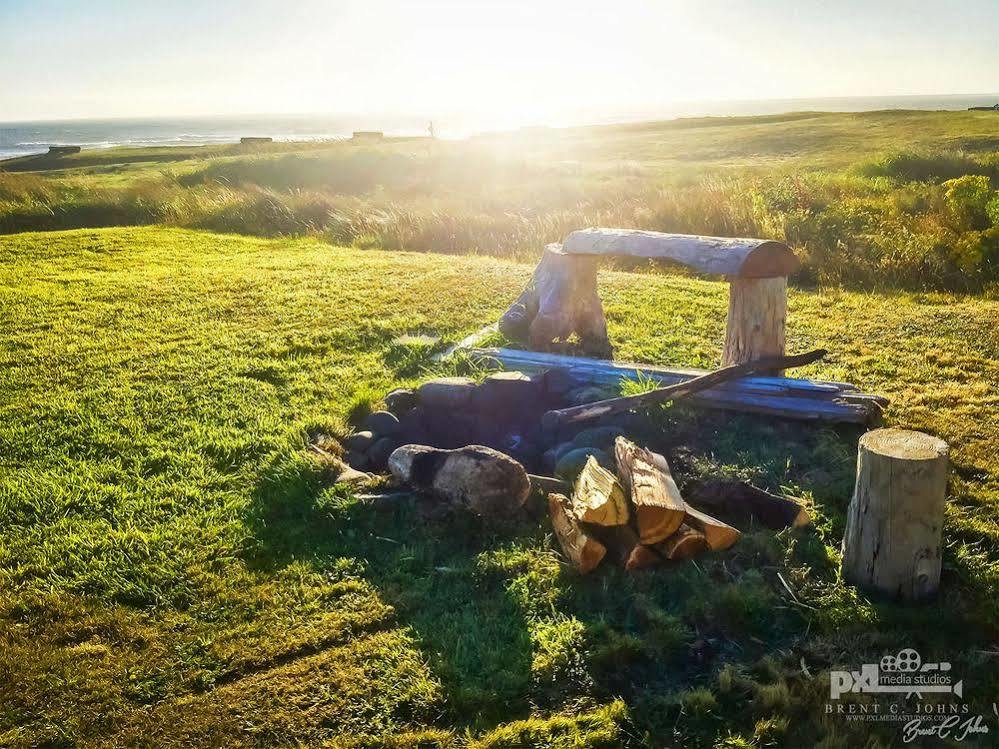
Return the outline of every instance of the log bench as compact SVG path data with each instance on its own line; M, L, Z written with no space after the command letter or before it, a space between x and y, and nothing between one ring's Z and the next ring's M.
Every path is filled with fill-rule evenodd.
M787 277L801 268L798 259L786 244L771 240L709 237L622 229L591 228L570 233L559 248L562 253L573 256L623 256L644 258L678 264L701 273L726 277L729 282L729 306L721 365L737 364L768 356L782 356L785 351L785 333L787 302Z
M625 229L592 228L571 232L562 243L548 245L526 289L499 320L499 329L507 338L527 345L528 352L507 349L473 350L473 355L515 368L565 367L577 376L585 374L599 384L613 384L639 371L668 385L700 374L691 370L672 370L628 364L600 362L612 356L604 313L597 291L597 265L601 257L635 257L682 265L700 273L723 277L729 282L729 300L721 367L785 355L788 276L801 267L790 246L774 240L696 236ZM775 371L772 378L748 378L699 396L704 405L797 418L864 423L878 422L885 399L858 393L852 385L785 378ZM578 351L597 358L558 356L570 338L576 338Z

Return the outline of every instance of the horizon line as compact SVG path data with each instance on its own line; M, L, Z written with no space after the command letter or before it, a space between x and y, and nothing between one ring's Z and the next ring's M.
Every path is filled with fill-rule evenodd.
M326 111L286 111L282 112L187 113L125 115L48 117L0 120L0 124L11 125L30 123L44 124L70 122L99 122L113 120L131 121L142 120L199 119L287 117L362 118L392 117L399 118L463 118L476 119L484 116L457 112L432 114L426 112L384 111L362 113L347 111L338 112ZM650 109L661 109L685 105L708 105L791 102L938 98L999 97L999 90L987 92L880 94L771 97L740 99L736 98L679 100ZM606 118L644 116L656 117L652 110L630 113L622 111L602 116ZM761 116L757 115L677 115L663 119L704 116ZM602 122L590 124L623 124L606 119Z

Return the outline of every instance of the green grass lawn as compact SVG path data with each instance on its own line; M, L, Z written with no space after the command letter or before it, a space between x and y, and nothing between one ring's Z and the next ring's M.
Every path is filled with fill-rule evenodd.
M348 416L396 385L422 376L430 358L392 343L402 333L434 333L452 341L496 318L524 284L532 268L495 259L367 251L307 240L268 240L158 228L129 228L11 235L0 238L0 745L7 746L665 746L860 746L871 731L886 745L898 740L898 727L851 723L823 713L830 667L854 667L905 646L955 665L971 705L990 719L999 679L994 653L999 632L999 302L965 295L791 291L789 349L829 347L831 356L803 373L857 384L892 398L887 422L937 433L952 443L953 471L941 596L929 606L908 609L870 600L837 579L839 546L855 463L856 429L796 425L674 407L660 413L661 439L679 474L705 467L742 472L762 485L801 495L813 513L815 526L790 533L750 532L731 551L634 575L607 568L580 580L561 564L543 514L535 511L498 528L462 515L431 516L413 499L374 503L335 487L303 449L310 433L346 431ZM726 297L723 283L607 271L601 286L619 358L710 367L720 356ZM776 574L794 587L796 604Z

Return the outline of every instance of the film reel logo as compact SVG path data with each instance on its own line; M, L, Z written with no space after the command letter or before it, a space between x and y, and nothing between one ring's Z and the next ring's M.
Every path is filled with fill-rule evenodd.
M912 648L901 649L896 655L884 655L880 661L879 667L882 672L905 673L948 672L952 665L948 662L931 662L923 663L920 654Z
M922 699L924 693L949 693L963 697L963 680L954 681L949 675L951 664L945 661L937 662L923 662L919 653L911 648L903 648L895 654L885 654L877 664L863 664L859 671L830 671L830 697L836 699L846 692L897 693L908 696L915 695Z

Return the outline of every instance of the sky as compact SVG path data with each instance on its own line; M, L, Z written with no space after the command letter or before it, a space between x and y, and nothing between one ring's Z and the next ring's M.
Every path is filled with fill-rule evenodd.
M267 113L410 114L468 117L507 125L652 112L678 102L818 97L999 92L999 0L623 0L443 1L405 2L389 0L117 0L0 0L0 120Z

